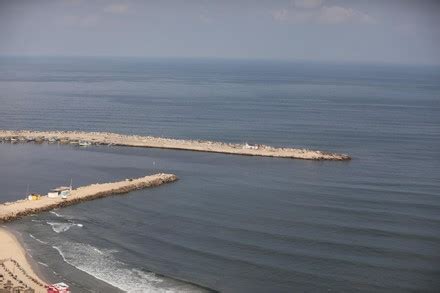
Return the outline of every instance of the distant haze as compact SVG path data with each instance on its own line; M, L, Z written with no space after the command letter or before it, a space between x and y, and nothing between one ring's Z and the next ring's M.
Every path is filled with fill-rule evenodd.
M440 64L440 1L381 0L371 1L320 0L291 0L257 1L246 0L226 1L192 0L187 1L171 0L156 1L130 0L18 0L12 1L0 0L0 55L110 56L181 57L199 57L308 60L323 61L383 62L417 64Z

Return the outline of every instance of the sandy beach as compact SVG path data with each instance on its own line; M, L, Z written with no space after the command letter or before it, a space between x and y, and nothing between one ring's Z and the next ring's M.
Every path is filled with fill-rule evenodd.
M44 286L46 284L33 270L28 258L27 253L13 234L5 229L0 227L0 289L4 289L7 284L11 284L12 287L30 288L35 290L35 292L40 293L47 292Z
M7 222L26 215L75 204L85 201L117 194L121 194L140 189L157 186L177 180L176 175L161 173L134 179L126 179L122 181L89 185L80 187L72 190L67 198L42 196L37 200L31 200L25 199L7 203L0 204L0 222ZM4 288L7 292L11 292L15 288L20 287L21 292L32 289L36 292L46 292L45 283L33 270L25 250L15 236L4 228L0 228L0 293Z
M312 160L323 160L344 161L352 159L348 155L323 151L294 148L275 147L264 145L237 144L220 142L195 140L188 140L154 137L150 136L124 135L115 133L101 132L59 131L37 131L21 130L17 131L5 130L0 130L0 140L7 141L15 143L20 142L35 142L40 143L45 141L53 143L58 143L84 145L90 144L99 145L112 145L138 147L172 149L196 151L221 153L239 155L260 156Z

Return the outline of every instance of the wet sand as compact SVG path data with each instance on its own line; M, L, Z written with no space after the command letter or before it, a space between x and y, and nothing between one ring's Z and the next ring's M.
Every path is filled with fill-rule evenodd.
M115 133L99 132L59 131L36 131L22 130L18 131L4 130L0 130L0 140L12 142L42 142L46 141L54 143L77 144L112 145L138 147L174 149L196 151L241 155L274 157L298 159L313 160L323 160L344 161L352 159L348 155L315 150L302 149L296 148L278 148L265 145L259 145L237 144L208 141L175 139L133 135L124 135Z
M55 208L59 208L94 199L119 194L126 193L135 190L162 185L162 184L172 182L177 180L176 175L160 173L153 175L147 176L135 179L127 179L123 181L108 183L94 184L73 189L71 193L65 200L60 197L54 198L50 198L47 196L43 196L38 200L30 200L26 199L0 204L0 222L7 222L27 215L50 210Z

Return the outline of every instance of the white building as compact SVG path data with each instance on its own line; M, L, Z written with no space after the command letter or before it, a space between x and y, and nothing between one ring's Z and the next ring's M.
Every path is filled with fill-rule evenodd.
M71 190L71 187L60 186L62 187L55 188L50 191L47 195L50 198L55 198L60 197L65 198L70 195L72 188Z

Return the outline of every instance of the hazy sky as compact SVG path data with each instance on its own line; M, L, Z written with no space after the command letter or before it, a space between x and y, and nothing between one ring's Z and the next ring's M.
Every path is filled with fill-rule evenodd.
M279 0L265 1L237 0L233 1L207 0L165 0L159 1L133 0L0 0L0 55L64 55L99 56L196 57L246 58L340 61L418 63L440 64L440 1L407 0L348 1L340 0Z

